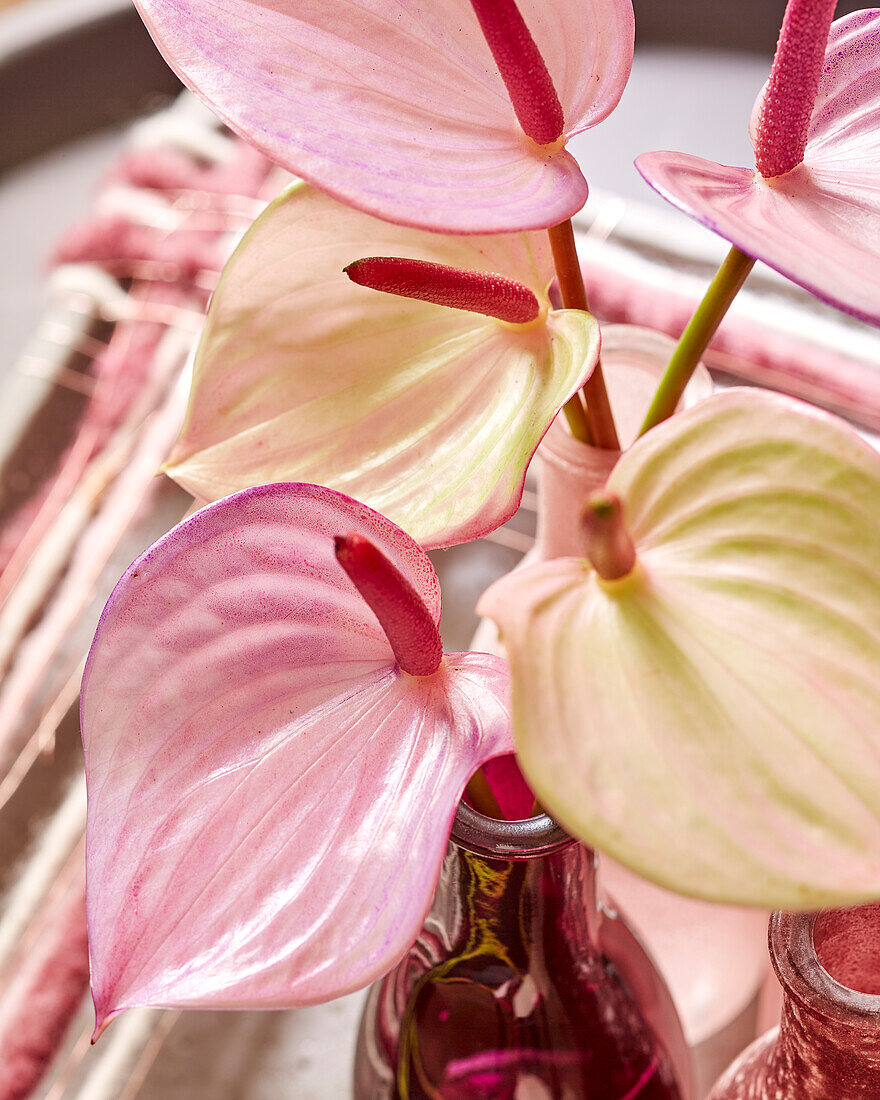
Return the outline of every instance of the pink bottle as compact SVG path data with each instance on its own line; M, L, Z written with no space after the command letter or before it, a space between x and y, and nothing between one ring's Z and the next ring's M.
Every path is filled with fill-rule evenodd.
M797 914L775 913L770 922L770 952L784 995L781 1025L751 1045L717 1083L708 1100L876 1100L880 1095L880 903L851 909Z
M597 898L594 855L544 815L516 821L486 818L463 803L459 806L432 907L418 938L398 965L372 988L361 1022L355 1066L355 1098L365 1100L692 1100L689 1056L669 994L625 920L602 907Z

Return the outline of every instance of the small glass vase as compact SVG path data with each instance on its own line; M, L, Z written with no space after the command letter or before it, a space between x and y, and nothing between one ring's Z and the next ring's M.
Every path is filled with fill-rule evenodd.
M872 904L850 909L798 914L774 913L770 923L770 953L784 995L781 1024L751 1045L715 1085L708 1100L876 1100L880 1095L880 905Z
M590 492L603 486L619 457L620 452L598 449L576 440L568 430L563 417L558 417L544 438L537 453L540 488L537 539L533 561L582 554L582 536L579 529L580 509ZM621 444L625 449L633 443L655 390L676 345L668 335L641 327L627 325L602 326L601 360L610 402ZM714 387L707 369L701 362L695 370L678 405L679 409L687 408L711 395Z
M687 1050L670 997L639 944L621 919L597 903L594 856L545 815L515 822L489 819L461 803L433 904L417 941L397 967L371 989L359 1031L355 1069L355 1100L687 1100L691 1096Z

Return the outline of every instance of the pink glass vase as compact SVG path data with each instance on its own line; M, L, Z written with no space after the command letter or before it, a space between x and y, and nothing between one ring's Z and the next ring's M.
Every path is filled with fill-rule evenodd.
M876 1100L880 1095L880 905L874 904L851 909L797 914L775 913L770 922L770 953L784 996L781 1024L752 1045L719 1080L710 1095L710 1100Z
M355 1069L355 1100L515 1100L524 1096L563 1100L686 1100L691 1095L686 1049L669 995L624 921L597 904L594 857L545 815L522 821L495 821L461 804L434 901L419 938L399 965L371 990L360 1028Z

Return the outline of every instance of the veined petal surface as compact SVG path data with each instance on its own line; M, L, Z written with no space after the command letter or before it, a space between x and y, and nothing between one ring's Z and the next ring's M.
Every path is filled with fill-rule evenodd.
M503 83L469 0L357 0L138 0L141 14L160 50L177 74L235 130L279 163L344 202L398 223L451 232L494 232L548 227L570 217L584 204L588 188L574 159L562 147L536 145L520 130ZM621 96L631 66L634 32L631 0L519 0L519 8L547 65L563 107L566 136L596 124L612 110Z
M186 422L165 470L199 499L213 500L247 486L283 480L311 481L338 489L382 512L427 547L475 539L503 523L517 508L529 460L560 407L590 376L599 352L599 328L589 315L576 311L554 311L531 326L512 326L488 317L382 293L356 285L342 271L347 264L364 255L402 255L471 270L497 272L529 286L545 308L553 269L545 234L455 237L404 229L342 206L305 185L296 185L258 219L227 266L213 300L195 362L193 386Z
M244 492L203 510L165 536L128 570L107 604L88 662L83 687L82 718L88 782L88 909L93 989L100 1028L118 1010L135 1005L286 1007L322 1001L364 986L391 967L414 939L431 899L458 799L469 776L484 759L510 751L507 666L488 655L450 655L430 678L400 673L377 621L334 558L332 535L342 530L366 535L400 568L439 618L437 579L424 553L389 521L341 495L312 486L277 485Z
M682 153L654 152L637 157L636 166L644 177L663 197L747 253L758 258L824 300L871 323L880 323L880 9L852 13L833 24L803 164L783 176L765 180L755 170L727 167Z
M623 455L607 484L624 502L640 560L634 573L618 582L601 582L585 560L561 559L515 572L492 587L478 609L497 621L512 667L518 760L541 801L570 831L643 875L680 892L723 902L789 909L851 904L880 894L880 457L841 422L798 403L756 391L735 390L704 402L648 433Z

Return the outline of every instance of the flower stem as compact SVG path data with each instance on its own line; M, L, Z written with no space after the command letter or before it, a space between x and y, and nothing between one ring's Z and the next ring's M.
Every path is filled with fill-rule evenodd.
M465 789L467 797L473 809L486 816L500 820L504 820L505 816L500 807L482 768L479 768L468 782Z
M672 415L700 359L739 290L753 267L755 260L734 246L730 250L687 326L669 363L639 432L643 434Z
M582 390L586 406L586 423L588 431L586 437L577 432L573 423L583 412L576 394L564 407L573 434L584 442L604 449L619 450L619 442L611 410L600 360ZM565 308L582 310L588 313L588 304L574 238L572 222L568 220L548 230L560 291Z
M571 432L574 438L589 445L593 444L593 439L585 408L579 392L572 396L566 403L563 410Z

